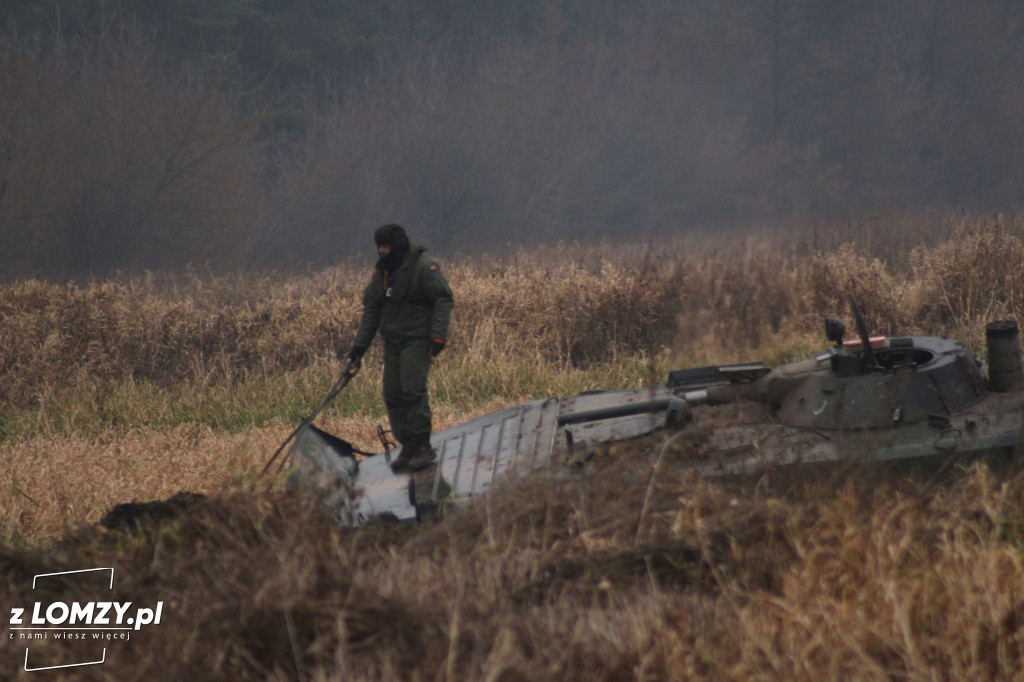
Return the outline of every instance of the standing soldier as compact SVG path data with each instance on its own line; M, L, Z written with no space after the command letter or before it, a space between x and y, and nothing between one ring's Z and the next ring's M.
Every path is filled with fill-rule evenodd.
M370 282L364 291L362 318L351 349L346 357L353 363L359 363L379 328L384 344L383 394L393 435L402 446L400 455L392 464L392 471L418 471L431 465L437 456L431 445L432 417L427 390L427 378L431 360L443 350L447 339L450 315L454 304L452 292L437 263L425 253L426 249L410 242L403 228L395 223L379 227L373 234L379 257Z

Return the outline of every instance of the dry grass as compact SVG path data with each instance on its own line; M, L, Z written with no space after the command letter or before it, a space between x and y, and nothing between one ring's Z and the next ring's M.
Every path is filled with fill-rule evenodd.
M7 554L3 591L9 604L24 598L26 574L117 563L119 579L111 599L165 604L165 621L110 651L109 664L76 672L74 679L152 678L533 680L538 679L1017 679L1024 651L1020 599L1024 583L1021 478L1001 482L983 467L966 472L957 484L936 489L856 475L842 485L819 483L779 489L729 490L686 477L663 476L651 496L648 475L625 453L585 478L531 480L497 493L435 526L421 529L380 526L353 531L338 528L299 499L227 493L206 501L169 526L132 536L81 528L48 553ZM72 648L54 651L55 661L74 660Z
M514 482L433 526L339 529L302 498L246 492L246 485L291 427L332 382L334 348L351 337L364 270L360 266L291 279L240 277L98 283L82 288L27 282L0 291L0 428L2 531L0 589L5 605L26 602L31 574L106 565L119 567L113 600L165 604L165 621L110 649L107 664L53 674L56 679L443 679L447 680L622 679L1020 679L1024 671L1024 477L976 466L943 485L855 470L841 479L783 481L751 488L707 484L666 465L655 470L645 450L618 446L586 473L558 472ZM432 377L438 428L531 396L640 384L677 365L792 356L820 345L821 315L847 316L847 294L860 297L875 328L886 333L956 333L980 351L982 323L993 317L1019 317L1024 231L1019 221L964 225L949 239L886 255L852 243L828 250L747 241L741 248L665 253L597 251L522 255L504 265L449 267L459 304L451 351L443 355ZM372 354L363 373L322 420L327 429L368 449L382 413ZM95 523L114 503L165 498L182 489L211 495L174 523L132 534L102 530ZM23 649L9 646L1 675L16 677ZM72 661L81 649L52 647L52 662ZM70 587L50 596L77 599Z

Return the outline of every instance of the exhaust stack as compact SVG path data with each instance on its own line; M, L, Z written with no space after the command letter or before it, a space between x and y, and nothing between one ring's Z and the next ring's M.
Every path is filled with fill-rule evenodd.
M989 386L991 390L1001 392L1021 389L1024 385L1024 369L1018 325L1014 320L993 321L986 326L986 336L988 359Z

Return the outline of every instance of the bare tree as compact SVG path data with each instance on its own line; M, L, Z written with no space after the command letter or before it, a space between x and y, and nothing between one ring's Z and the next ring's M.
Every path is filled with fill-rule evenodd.
M75 277L225 258L243 237L257 205L256 180L262 163L252 118L241 115L223 80L161 63L152 46L126 35L107 35L89 45L75 45L58 54L8 46L4 56L0 117L7 152L0 166L5 189L0 220L0 239L4 244L5 270L9 273L40 271Z

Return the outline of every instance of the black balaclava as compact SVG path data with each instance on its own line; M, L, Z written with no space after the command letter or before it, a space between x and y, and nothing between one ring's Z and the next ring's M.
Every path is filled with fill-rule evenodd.
M410 247L410 242L403 228L396 224L388 224L375 229L374 240L377 245L387 245L391 247L390 253L379 259L376 268L384 270L393 271L408 252Z

